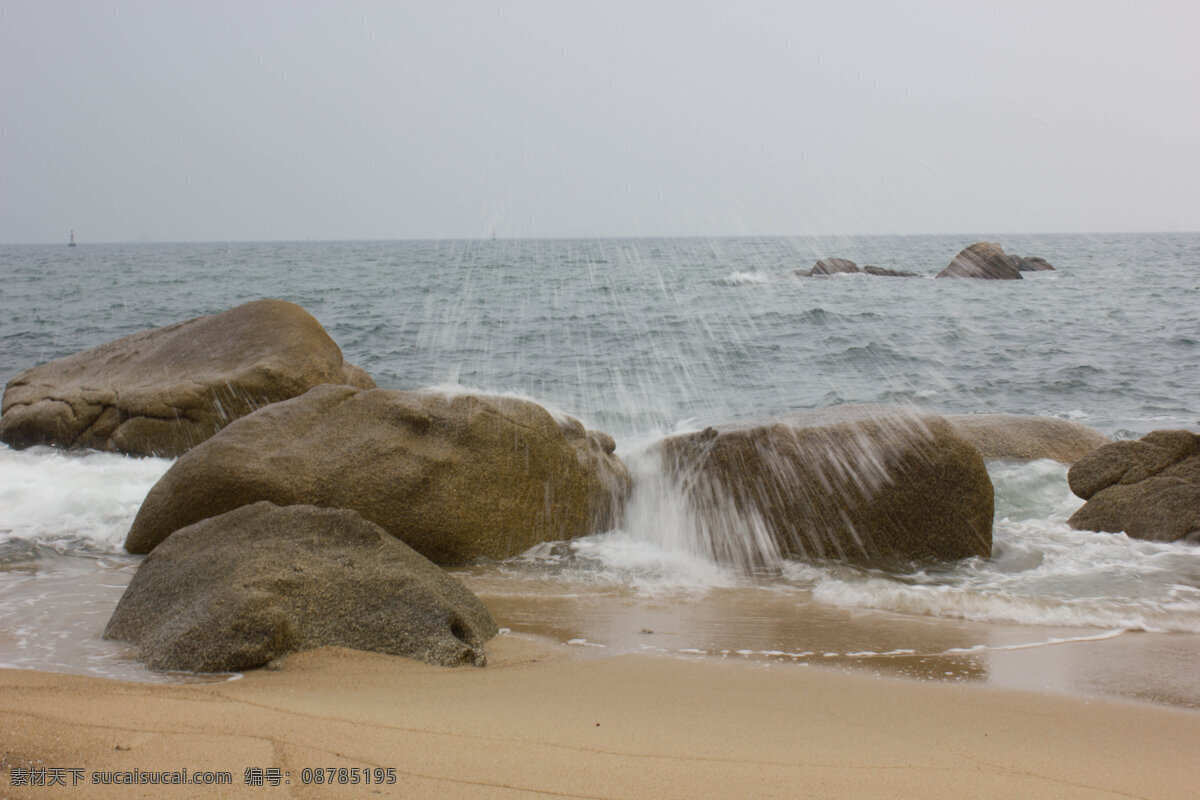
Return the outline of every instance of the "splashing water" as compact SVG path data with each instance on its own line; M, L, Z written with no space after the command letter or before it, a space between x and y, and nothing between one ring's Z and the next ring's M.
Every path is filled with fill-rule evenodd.
M388 388L480 389L532 398L614 436L637 485L620 529L469 573L468 581L492 601L507 595L614 597L621 603L683 603L700 615L707 598L751 597L758 615L794 627L798 607L807 618L830 614L842 625L862 614L907 615L951 627L975 620L1004 625L1194 632L1200 629L1200 571L1196 549L1069 530L1064 521L1081 502L1066 489L1064 468L1056 464L988 465L996 490L994 557L902 574L793 558L750 511L706 518L688 498L694 488L664 466L652 443L661 438L846 403L889 404L948 413L1007 412L1072 418L1119 436L1200 424L1199 333L1195 324L1200 235L1003 237L1009 251L1044 256L1059 270L1003 284L858 276L810 281L791 274L828 255L931 276L976 237L889 237L498 242L388 242L88 247L66 259L57 249L0 248L5 294L0 295L0 376L143 329L222 310L261 296L301 303L321 321L346 354ZM55 558L119 558L119 545L141 497L169 462L0 449L0 555L10 576L40 570L42 585L54 587ZM864 445L808 453L827 484L878 485L880 449ZM10 580L5 612L44 592ZM744 647L679 642L707 652ZM797 654L820 647L749 647ZM913 649L891 640L871 652ZM826 651L866 652L849 644Z

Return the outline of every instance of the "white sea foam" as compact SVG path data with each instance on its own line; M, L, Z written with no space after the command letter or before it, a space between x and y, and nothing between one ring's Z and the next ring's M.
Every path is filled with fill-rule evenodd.
M770 276L764 272L758 271L749 272L741 271L735 271L721 280L722 284L731 286L754 285L768 284L771 280Z
M1071 637L1051 637L1045 640L1005 645L987 645L981 644L966 648L949 648L943 652L950 654L973 653L987 651L1009 651L1031 649L1047 646L1085 642L1099 641L1116 638L1126 632L1122 627L1097 634Z
M622 584L648 595L667 593L675 594L705 592L713 589L738 585L741 579L736 573L692 552L664 547L656 543L642 539L627 531L615 531L571 542L572 552L582 560L582 571L575 573L576 577Z
M628 507L624 529L577 541L568 546L574 560L571 572L589 581L624 585L642 594L705 592L718 588L752 584L776 591L800 591L827 605L988 622L1126 630L1200 632L1200 547L1135 540L1123 535L1071 530L1064 521L1081 503L1066 485L1066 466L1050 461L992 464L990 470L997 494L993 558L975 559L914 573L898 574L847 565L782 561L782 580L752 579L739 570L718 565L697 534L697 522L678 487L665 478L655 456L635 453L627 459L636 487Z
M115 454L92 452L70 453L46 447L37 447L19 451L0 445L0 543L17 540L43 544L87 543L102 549L118 550L141 503L150 489L170 466L172 460L156 458L133 458Z
M1027 464L1001 464L990 467L996 490L997 519L994 528L994 551L992 559L971 559L948 569L900 576L843 566L825 567L790 562L785 573L798 585L809 586L815 600L837 606L863 608L991 622L1132 630L1200 632L1200 548L1182 544L1146 542L1123 535L1072 530L1064 522L1081 502L1066 488L1066 467L1052 462L1040 461Z

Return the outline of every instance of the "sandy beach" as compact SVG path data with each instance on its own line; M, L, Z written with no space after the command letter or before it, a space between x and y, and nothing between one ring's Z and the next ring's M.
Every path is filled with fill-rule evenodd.
M1181 798L1194 796L1200 773L1193 751L1200 738L1200 713L1118 700L1089 699L875 677L813 667L633 655L586 660L533 638L510 635L492 641L488 668L441 669L394 657L334 649L295 654L278 669L252 671L239 680L216 684L142 684L24 670L0 670L0 725L3 731L3 797L487 797L554 796L599 798L792 797L1106 797ZM174 772L230 772L228 786L93 785L93 773ZM14 777L58 769L66 786L12 786ZM327 770L345 768L342 779L360 778L359 784L316 785L313 770ZM394 770L395 783L366 783L362 777L378 768ZM247 770L260 768L266 777L262 786L247 785Z
M1200 195L1199 125L1200 3L654 3L122 0L0 3L0 800L176 798L1000 799L1200 799Z

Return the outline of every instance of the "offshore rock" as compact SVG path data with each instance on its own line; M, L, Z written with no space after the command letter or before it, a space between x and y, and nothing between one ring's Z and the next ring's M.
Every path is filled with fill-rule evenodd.
M1020 272L1000 245L992 242L977 242L960 251L946 268L937 274L936 278L1021 279Z
M627 470L614 454L615 444L607 434L586 431L579 421L569 417L556 418L536 403L509 397L356 388L327 385L245 416L178 459L150 491L134 521L124 546L132 553L147 553L174 531L198 521L264 499L280 505L304 504L355 510L437 564L461 564L480 557L499 559L515 555L541 542L576 538L609 529L617 520L631 484Z
M888 277L918 277L915 273L893 270L869 265L861 268L851 260L839 258L827 258L817 261L813 268L804 272L797 270L793 273L800 277L819 277L837 274L867 274Z
M178 456L206 439L232 421L264 405L294 397L321 383L347 384L372 389L375 382L359 367L344 363L340 349L311 315L296 304L278 300L259 300L224 312L138 333L24 371L11 380L5 390L0 421L0 440L15 448L44 444L73 448L91 448L142 456Z
M760 425L714 429L664 439L659 446L667 473L678 481L711 558L746 569L774 568L782 558L845 560L882 566L919 561L941 561L991 555L994 490L980 454L941 417L904 410L873 407L842 407L819 412L791 415Z
M153 669L207 672L235 671L261 666L290 652L326 646L338 646L404 656L443 666L487 663L482 645L499 631L489 611L466 587L380 528L352 511L299 506L279 507L262 501L178 530L143 561L109 621L104 636L138 645L143 660Z
M1107 436L1083 424L1062 419L1024 415L996 414L973 414L969 415L952 415L946 417L957 433L977 448L985 460L1029 461L1039 459L1050 459L1070 465L1088 453L1111 442Z
M1055 268L1044 259L1036 256L1028 256L1018 258L1017 269L1022 272L1033 271L1054 271Z
M869 265L862 267L862 272L871 275L886 277L920 277L915 273L905 271L893 270L876 266Z
M1086 502L1067 522L1072 528L1108 532L1123 532L1134 538L1163 542L1184 541L1200 545L1200 435L1184 430L1160 430L1147 434L1139 440L1114 442L1094 451L1074 464L1068 474L1069 488Z
M824 258L817 261L809 271L797 274L808 277L824 276L843 273L857 273L861 271L855 262L841 258Z

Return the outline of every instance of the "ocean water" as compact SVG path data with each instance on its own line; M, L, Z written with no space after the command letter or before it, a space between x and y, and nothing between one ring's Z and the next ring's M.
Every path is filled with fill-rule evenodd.
M988 464L996 492L995 555L933 570L896 574L841 565L788 562L772 577L747 575L706 558L687 514L644 449L666 433L848 403L883 403L950 413L1003 412L1062 417L1090 425L1118 439L1160 428L1200 428L1200 234L1067 235L89 245L0 247L0 379L6 382L23 369L124 335L266 297L288 299L309 309L353 361L387 388L453 386L523 395L613 434L637 484L621 528L572 543L549 544L503 564L478 564L459 573L507 627L606 652L651 651L685 657L738 657L864 667L878 671L1005 684L1006 675L1044 669L1048 689L1121 694L1200 708L1200 549L1069 530L1064 521L1081 503L1066 487L1066 467L1049 461ZM171 462L39 448L19 452L0 445L0 664L152 680L127 647L98 638L138 561L120 547L141 498ZM804 280L791 274L831 255L932 277L965 245L986 237L1013 253L1043 256L1058 269L1010 282L886 278L856 275Z

